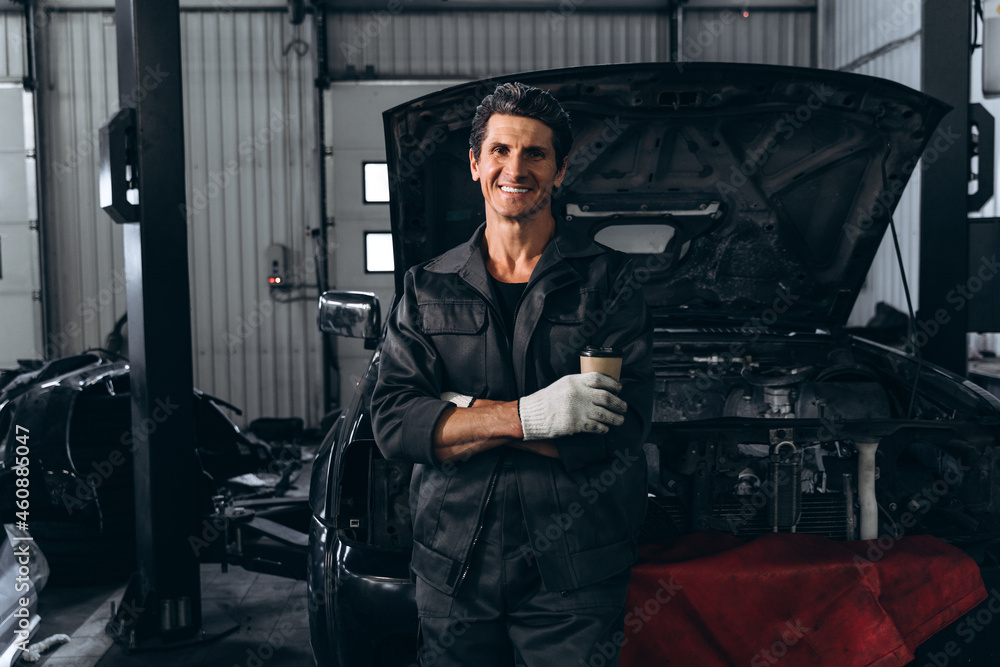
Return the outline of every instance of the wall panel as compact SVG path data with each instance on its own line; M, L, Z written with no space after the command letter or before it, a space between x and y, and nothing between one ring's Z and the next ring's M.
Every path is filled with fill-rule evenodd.
M679 50L683 61L711 61L756 63L797 66L815 66L815 48L816 12L812 9L797 10L789 9L749 9L746 18L738 9L687 9L683 15L683 30Z
M117 109L117 78L114 22L112 12L52 13L40 32L39 102L42 113L42 160L45 188L45 204L42 223L45 242L44 264L47 278L46 306L50 320L46 351L49 356L59 356L101 346L117 320L126 310L122 232L99 207L97 192L98 127Z
M849 320L852 326L864 325L874 315L876 306L880 302L886 302L903 312L907 311L905 292L891 235L888 229ZM919 240L920 198L922 161L920 167L914 171L897 207L894 216L904 266L914 308L917 308L919 293ZM919 39L902 43L896 48L851 71L895 81L916 89L920 89L921 77L920 70L921 46Z
M187 199L195 386L244 408L246 420L264 416L297 416L317 425L322 411L321 351L315 317L316 289L308 286L288 292L271 293L265 282L265 251L273 243L288 247L292 282L315 285L314 248L306 233L320 224L316 170L315 65L311 25L290 26L284 12L255 11L181 12ZM45 137L48 143L47 254L52 354L65 354L100 345L125 307L121 230L98 208L96 192L97 129L117 107L117 60L113 12L51 12L44 48Z
M0 12L0 81L21 81L26 74L26 41L25 22L23 14L11 12Z
M370 65L376 76L383 79L442 78L474 79L522 71L605 63L663 61L670 59L669 21L666 14L658 12L589 12L578 10L565 13L547 11L493 12L487 11L407 12L331 12L328 19L331 68L335 75L343 76L349 66L362 75Z
M821 0L818 14L821 22L819 30L826 37L820 66L889 79L919 90L921 86L921 3L916 0L897 2L889 0ZM890 231L888 229L848 322L853 326L862 326L871 319L879 302L885 302L902 311L907 312L905 293ZM914 171L894 214L902 259L915 309L919 299L919 227L921 168Z

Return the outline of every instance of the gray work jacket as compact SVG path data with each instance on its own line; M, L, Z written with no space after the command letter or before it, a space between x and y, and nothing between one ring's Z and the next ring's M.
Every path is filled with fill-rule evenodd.
M637 558L637 537L646 507L646 462L641 448L650 425L653 398L652 325L631 260L560 226L539 260L516 310L512 347L490 286L481 246L482 225L468 242L406 272L403 292L389 318L372 405L373 426L378 447L386 458L414 462L410 498L414 542L411 567L415 574L440 591L453 595L464 576L504 449L512 454L531 543L525 546L525 557L536 559L546 590L569 590L597 582L630 566ZM438 462L433 453L433 428L450 403L439 399L442 392L453 391L479 398L508 401L528 395L565 375L580 372L578 350L590 344L623 348L622 397L629 406L624 424L605 434L579 434L555 440L560 460L503 446L454 462Z

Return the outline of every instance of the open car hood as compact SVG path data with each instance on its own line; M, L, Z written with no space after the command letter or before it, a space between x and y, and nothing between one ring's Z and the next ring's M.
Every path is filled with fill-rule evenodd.
M406 269L464 241L485 218L481 188L469 175L468 136L476 106L499 82L516 80L550 91L570 113L575 137L565 181L554 197L554 213L601 243L638 255L647 302L659 313L690 322L756 322L771 326L829 328L845 324L900 196L916 162L948 107L931 97L887 80L826 70L742 64L671 63L599 66L535 72L459 85L384 112L398 291Z

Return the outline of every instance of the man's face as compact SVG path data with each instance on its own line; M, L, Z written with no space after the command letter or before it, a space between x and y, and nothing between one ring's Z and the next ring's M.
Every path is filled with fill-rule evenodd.
M540 121L525 117L506 115L494 115L489 118L478 161L470 149L470 165L473 179L480 182L486 205L487 219L500 218L516 222L529 222L540 217L551 216L550 199L553 189L561 184L565 175L566 157L558 167L556 163L552 129Z

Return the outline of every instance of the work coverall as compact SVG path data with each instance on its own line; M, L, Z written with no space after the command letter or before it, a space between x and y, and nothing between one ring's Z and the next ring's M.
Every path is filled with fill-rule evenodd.
M567 229L563 221L537 263L515 311L513 333L506 330L490 282L481 247L483 225L468 242L406 272L403 293L390 317L371 408L377 445L386 458L414 462L410 498L414 541L411 568L417 579L420 618L448 616L450 601L467 578L484 586L473 557L486 518L518 511L506 549L508 555L518 550L529 572L540 579L539 594L561 605L595 606L601 581L628 581L628 569L637 557L637 537L646 507L646 462L641 448L650 425L653 398L652 323L640 290L649 273L638 263ZM605 434L578 434L554 440L560 459L502 446L453 462L438 462L433 452L433 427L451 403L440 398L447 391L490 400L512 401L543 388L567 374L580 373L579 351L587 345L619 348L623 354L620 398L629 404L624 423ZM486 647L478 664L492 664ZM620 599L605 604L624 605L624 587L620 586ZM511 586L494 578L487 585ZM509 546L524 536L518 549Z

